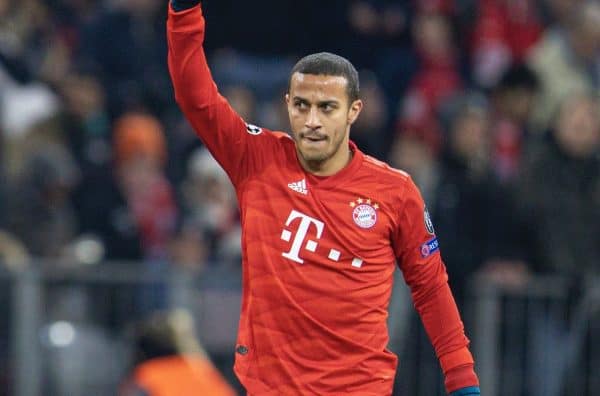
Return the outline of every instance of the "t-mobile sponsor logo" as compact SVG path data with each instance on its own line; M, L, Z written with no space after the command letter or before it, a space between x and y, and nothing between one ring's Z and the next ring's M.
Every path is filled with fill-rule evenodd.
M317 240L321 238L324 228L324 223L316 219L294 210L292 210L286 222L286 227L290 227L295 220L300 219L299 225L293 238L292 245L290 251L282 253L283 256L298 263L304 263L303 259L298 256L306 239L305 249L312 252L315 252L318 245L316 241L307 237L307 235L313 224L316 228L315 239ZM284 229L281 236L282 239L288 242L292 239L293 232L287 229Z

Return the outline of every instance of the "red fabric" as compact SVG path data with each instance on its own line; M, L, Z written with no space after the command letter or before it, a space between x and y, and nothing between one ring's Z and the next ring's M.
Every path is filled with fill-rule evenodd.
M361 153L352 142L353 158L349 165L333 176L321 178L306 174L297 160L294 141L285 133L249 128L218 93L210 74L202 48L205 22L198 7L180 13L170 12L168 24L169 64L177 101L199 136L229 175L236 189L241 211L243 264L243 293L235 371L251 395L302 395L306 394L379 396L391 394L397 361L396 356L386 349L388 338L386 320L396 258L410 286L415 304L422 317L439 357L469 345L448 286L446 271L438 252L423 254L424 244L436 238L427 231L424 218L424 202L409 175ZM476 385L477 377L461 380L463 386ZM457 365L469 364L461 360L451 363Z
M454 55L449 54L435 58L422 53L420 55L422 65L419 72L413 77L404 100L402 111L398 124L400 131L415 131L425 135L437 135L436 151L441 143L442 129L437 119L437 115L444 103L462 90L462 80L456 66Z
M453 64L439 64L433 65L423 64L423 70L416 75L409 89L409 95L417 93L423 97L430 109L436 111L443 102L454 94L460 91L462 84L459 74Z
M454 368L446 373L445 382L445 387L448 393L452 392L465 387L463 384L466 382L472 381L472 378L476 376L473 368L473 364L465 364ZM471 385L469 386L479 386L478 381L477 384Z
M509 48L514 60L518 62L523 60L530 48L537 43L543 31L543 25L536 11L535 1L531 0L484 0L479 2L479 17L475 24L474 35L474 46L475 50L491 45L503 45Z

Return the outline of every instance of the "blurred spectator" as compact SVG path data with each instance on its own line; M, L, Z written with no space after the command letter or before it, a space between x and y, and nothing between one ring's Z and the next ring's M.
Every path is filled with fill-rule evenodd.
M49 84L66 74L70 60L69 50L61 38L50 8L48 4L37 0L29 0L18 2L2 0L0 4L0 121L10 136L20 136L32 125L56 113L59 107L58 99L49 88Z
M489 159L490 138L489 121L490 114L486 102L476 97L467 97L460 100L450 119L447 141L438 166L432 159L433 145L411 146L399 153L399 165L406 164L406 158L415 158L414 164L408 166L408 170L415 173L415 180L422 189L436 229L436 233L440 239L442 255L447 267L451 286L460 305L463 301L467 281L472 274L484 267L485 263L491 259L508 257L510 252L505 239L506 226L503 220L507 209L503 203L506 193L501 189L490 168Z
M164 313L156 313L138 324L135 331L134 367L128 381L123 385L119 396L179 396L190 395L233 396L237 394L213 365L197 340L193 318L186 311L178 310Z
M76 214L70 202L70 195L79 178L79 170L66 148L58 143L47 142L34 147L25 162L23 172L13 186L14 190L8 194L8 229L24 242L27 249L32 255L48 258L64 258L69 244L77 236L77 221Z
M416 17L413 29L413 37L420 64L419 70L410 83L402 104L399 117L402 129L410 128L437 129L442 128L437 123L437 117L441 108L455 95L461 92L463 88L462 80L458 68L457 49L453 43L449 20L443 14L420 13Z
M492 91L490 97L492 104L491 135L491 165L498 178L504 183L513 181L520 168L522 152L529 134L529 122L536 97L537 97L538 83L536 76L526 65L515 65L506 70L503 74L499 82Z
M110 307L108 315L111 321L120 321L124 315L130 318L166 307L168 298L166 281L169 270L170 244L175 235L179 211L175 198L174 188L166 176L167 151L163 128L157 118L144 113L126 113L116 120L113 127L112 159L110 167L85 179L79 188L80 192L75 198L81 226L80 232L99 240L106 260L122 262L138 267L141 275L147 275L165 281L145 283L138 288L132 288L130 297L136 301L135 307L126 312L117 305ZM115 298L109 294L104 299Z
M478 2L478 14L473 33L473 44L472 55L474 80L481 87L489 88L495 86L503 74L512 64L522 62L532 48L539 40L543 30L541 17L535 0L523 0L519 1L507 0L484 0Z
M240 239L241 233L235 193L232 185L226 174L207 149L201 148L191 156L188 165L188 175L182 185L183 201L187 219L196 227L208 237L212 254L211 259L225 263L238 263L241 256L241 244Z
M527 158L520 184L518 199L527 226L522 233L522 239L524 255L538 270L571 276L582 275L589 272L600 273L600 125L599 104L597 98L586 95L578 94L567 98L561 107L548 139L533 147Z
M275 130L285 130L288 124L287 113L283 100L289 81L289 72L294 65L293 58L288 56L283 58L264 55L250 54L229 50L216 51L212 59L213 68L216 79L221 87L221 93L244 120L252 124L263 125ZM194 133L190 134L197 140Z
M175 109L172 99L172 93L167 71L166 56L167 47L165 33L164 2L160 0L125 0L111 3L112 7L97 15L82 28L82 37L77 56L78 68L89 74L98 75L107 93L108 107L111 117L116 117L127 111L146 109L162 118L166 117Z
M520 217L523 221L522 228L515 237L522 243L522 255L540 272L562 276L570 281L572 298L581 296L584 279L600 272L600 104L597 97L584 94L575 94L568 97L560 107L549 136L533 148L524 167L517 199ZM568 332L568 316L553 313L549 315L539 315L532 320L531 371L536 381L528 381L529 394L536 396L559 396L564 388L566 371L574 357L578 334Z
M255 95L251 90L241 85L224 86L221 90L222 95L227 99L229 103L243 119L249 122L255 119L257 111L256 107L257 107Z
M196 274L202 272L205 268L207 264L210 252L210 247L204 232L192 224L184 223L170 241L169 248L169 262L184 270L189 274Z
M391 53L394 49L407 42L409 38L409 19L410 9L408 3L386 0L355 0L345 3L345 38L339 40L337 44L343 46L340 50L344 55L348 56L357 68L365 68L376 69L385 54ZM344 6L337 7L344 12Z
M573 14L574 9L583 3L590 0L543 0L541 3L543 13L544 11L545 22L549 29L556 30L564 29L568 25L570 16Z
M529 61L540 81L540 94L536 101L536 106L534 114L534 123L538 131L544 131L550 127L552 115L556 113L559 105L565 98L574 93L590 89L597 93L600 87L600 6L598 2L591 1L580 4L569 16L564 29L549 29L534 50Z
M366 105L350 136L366 153L388 157L395 166L409 171L421 190L435 223L453 287L461 299L467 276L478 270L489 272L498 282L522 285L530 265L540 271L576 276L598 269L600 214L597 115L596 98L600 88L600 6L596 0L408 0L255 1L250 3L225 0L204 3L211 34L207 39L209 60L223 94L246 121L286 131L288 122L282 99L295 58L308 52L333 51L347 57L363 70L361 92ZM205 283L222 286L225 273L240 262L239 215L229 180L176 109L166 68L165 3L160 0L21 0L0 0L0 227L0 261L12 268L21 268L32 255L92 263L105 259L140 261L141 275L162 275L173 264L185 277L201 273ZM78 342L63 350L51 350L61 359L51 370L65 370L65 382L84 390L88 380L76 363L102 348L108 356L118 347L106 348L108 335L88 336L76 326ZM118 297L110 292L93 294L94 318L110 316L111 325L133 314L130 305L98 304ZM153 309L165 306L165 289L160 287L117 296ZM555 328L541 317L537 349L566 353ZM561 379L560 372L539 364L539 377ZM464 101L461 94L484 87L484 99ZM284 34L270 34L273 22L289 27ZM90 373L93 378L106 378L118 368ZM59 305L68 310L75 297L66 295ZM537 389L546 396L553 396L550 382ZM224 351L231 340L225 336L220 344ZM533 351L532 361L543 359Z
M99 169L108 167L111 158L110 135L110 124L105 107L105 94L100 84L94 77L76 74L71 74L60 82L57 88L62 97L64 106L61 115L62 129L72 153L82 170L84 177L93 176Z
M18 82L28 82L34 78L35 58L47 50L40 38L44 30L51 28L51 21L48 17L49 11L45 4L37 0L27 0L19 2L15 2L8 0L0 0L0 62Z
M382 88L376 76L371 72L362 71L360 77L361 85L360 90L362 99L365 104L360 116L354 124L350 138L355 142L362 151L372 156L379 158L383 158L386 154L388 145L390 138L387 126L388 115L385 96Z
M389 154L389 160L392 165L409 173L417 185L418 185L425 202L430 204L435 198L439 181L440 173L438 157L441 143L439 134L426 129L422 130L414 129L406 129L396 136Z
M106 248L106 258L112 260L151 260L164 259L167 255L168 243L175 229L178 212L173 193L173 188L165 176L164 169L167 159L167 153L162 126L157 119L149 115L134 113L127 113L117 120L114 126L113 146L114 158L114 170L101 177L83 182L95 184L96 188L81 187L87 193L79 197L78 207L82 225L82 231L99 235Z

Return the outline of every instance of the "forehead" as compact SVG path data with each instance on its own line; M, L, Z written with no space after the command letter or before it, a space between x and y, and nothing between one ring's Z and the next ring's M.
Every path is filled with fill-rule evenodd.
M290 82L290 96L294 97L296 96L308 99L322 100L327 99L333 99L344 102L347 98L347 87L348 83L345 77L341 76L320 75L306 74L297 72L292 75Z

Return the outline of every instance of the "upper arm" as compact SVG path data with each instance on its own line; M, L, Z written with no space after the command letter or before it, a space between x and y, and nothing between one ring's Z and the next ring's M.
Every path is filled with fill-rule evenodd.
M411 287L413 298L417 300L429 291L438 287L447 282L446 270L442 262L439 250L439 243L425 204L417 187L411 179L407 178L405 182L400 211L398 215L398 225L394 237L394 245L395 253L407 284Z

